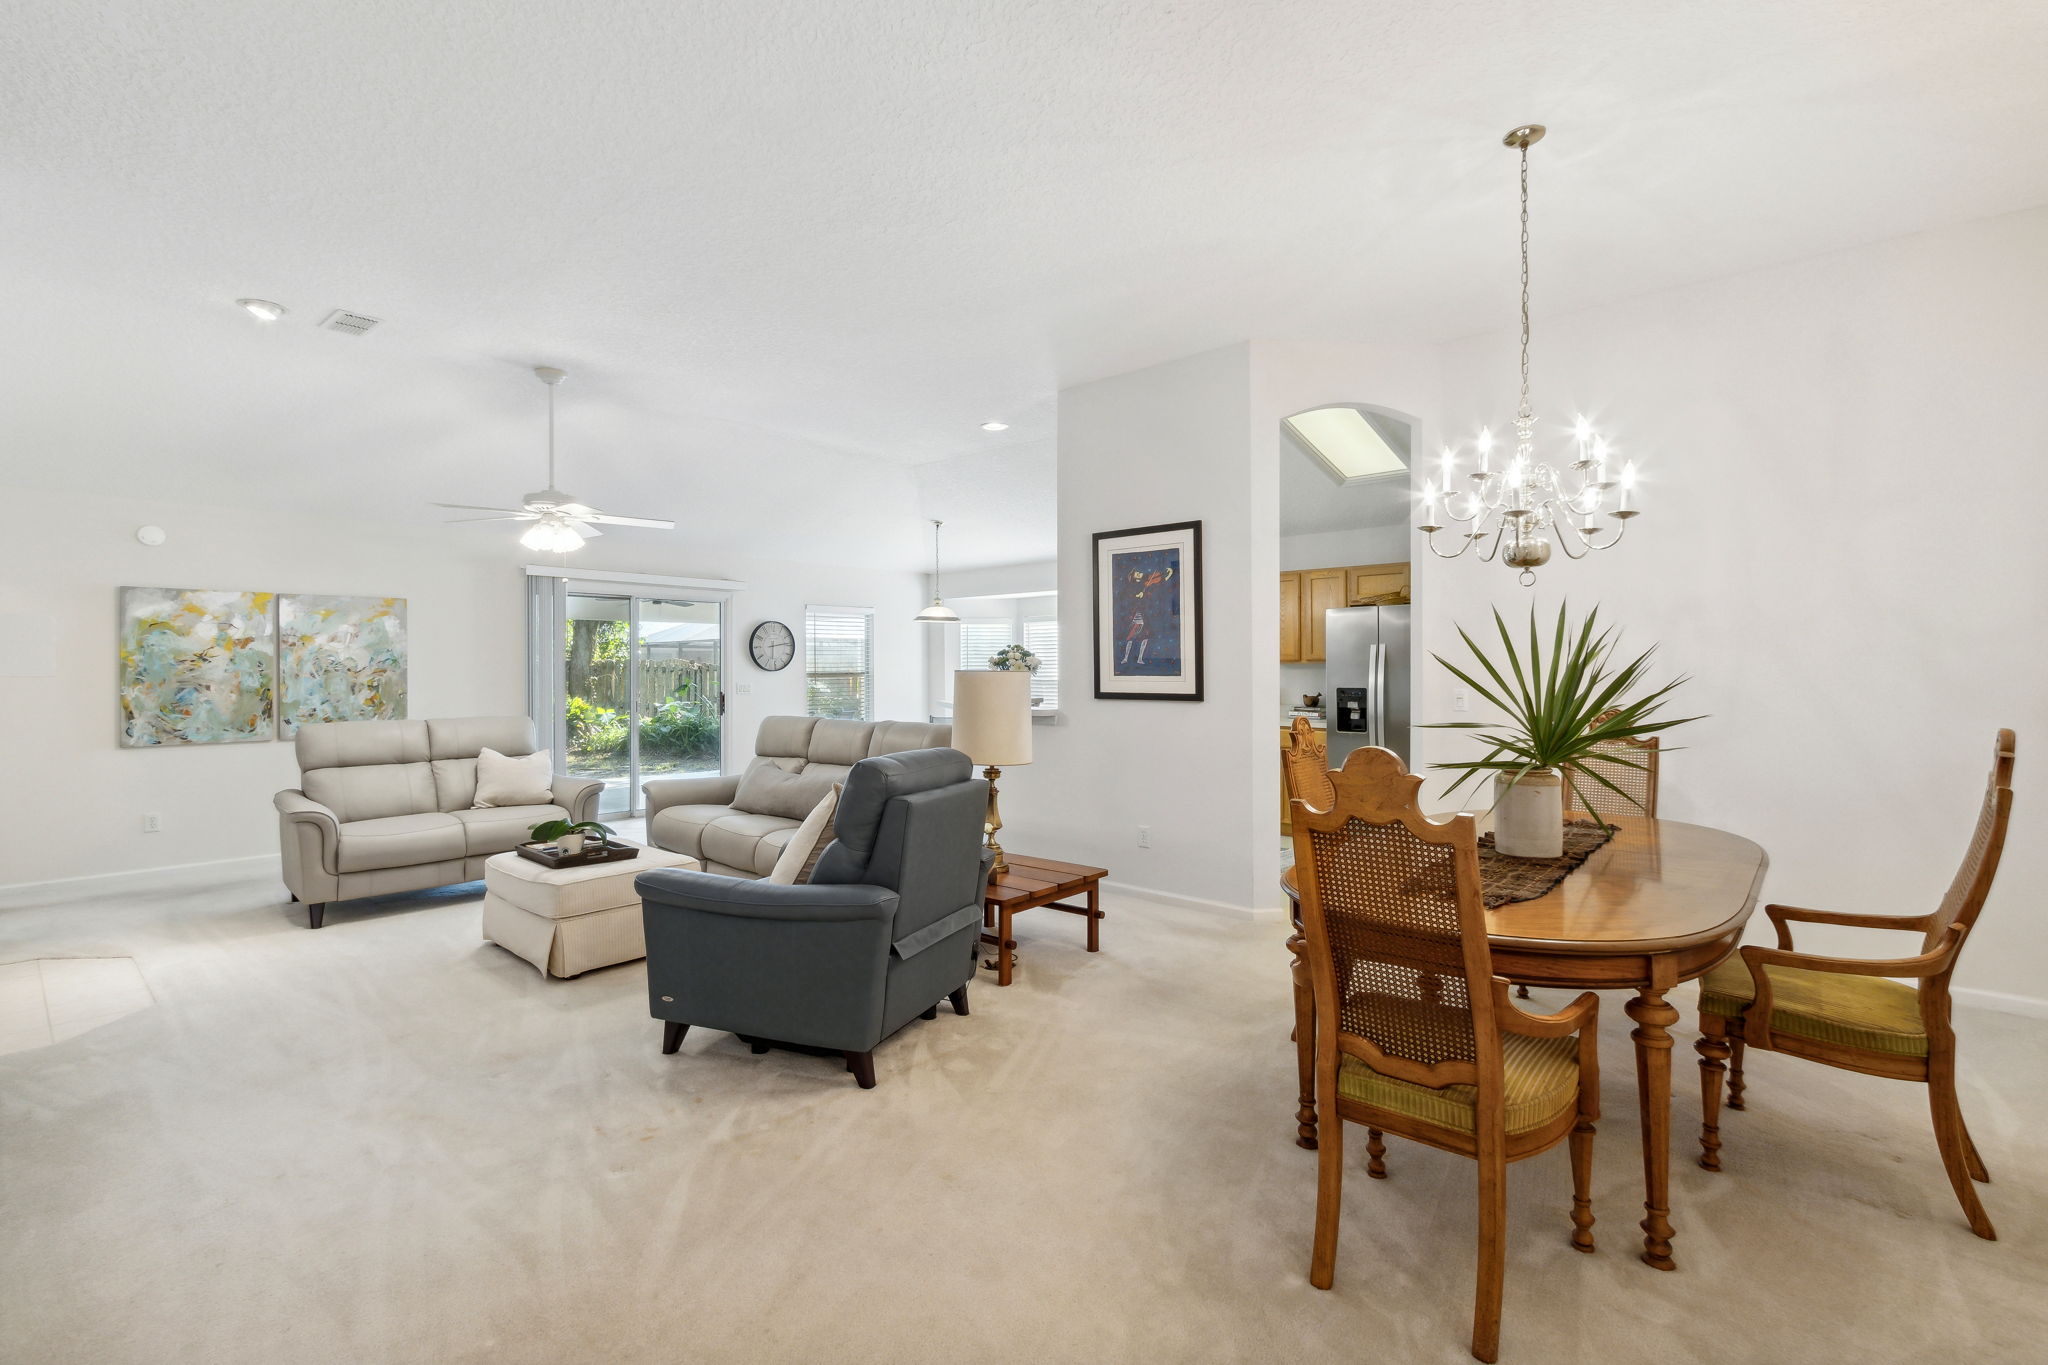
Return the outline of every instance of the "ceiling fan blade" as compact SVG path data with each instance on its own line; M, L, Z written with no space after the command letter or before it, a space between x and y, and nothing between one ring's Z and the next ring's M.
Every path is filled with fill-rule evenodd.
M568 517L565 522L586 538L600 536L604 534L585 519L574 517Z
M670 530L676 528L673 520L616 516L592 512L580 514L583 520L603 524Z
M509 514L467 518L447 519L441 524L465 524L485 522L520 521L530 521L539 519L531 514Z
M554 510L570 517L587 518L597 514L596 509L574 501L557 505Z
M496 507L466 504L454 504L435 502L430 505L455 510L468 510L488 512L510 515L531 515L524 509L511 509Z

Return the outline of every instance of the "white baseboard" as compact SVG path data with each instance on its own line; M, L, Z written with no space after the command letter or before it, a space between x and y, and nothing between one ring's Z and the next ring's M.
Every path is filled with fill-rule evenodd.
M1248 907L1105 879L1100 885L1104 892L1134 896L1173 906L1226 915L1234 919L1261 921L1281 918L1285 912L1277 907Z
M130 870L0 886L0 909L105 895L131 889L181 889L213 882L253 878L267 874L282 881L280 856L271 854Z
M1951 996L1956 1003L2003 1013L2032 1018L2048 1018L2048 999L1972 988L1951 987Z

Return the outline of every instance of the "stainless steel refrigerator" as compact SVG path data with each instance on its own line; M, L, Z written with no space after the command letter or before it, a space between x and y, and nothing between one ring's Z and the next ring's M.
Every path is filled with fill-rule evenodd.
M1340 766L1352 750L1366 744L1390 749L1411 764L1410 723L1410 672L1411 606L1369 606L1329 610L1326 616L1324 697L1327 713L1326 741L1332 766Z

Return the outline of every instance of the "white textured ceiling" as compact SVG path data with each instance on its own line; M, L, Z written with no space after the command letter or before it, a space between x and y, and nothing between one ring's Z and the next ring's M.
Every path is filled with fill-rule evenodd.
M564 365L564 485L601 508L685 517L705 536L812 535L809 556L920 563L919 512L981 523L956 562L1050 547L1049 491L1024 512L1060 386L1249 337L1434 340L1512 322L1513 162L1498 136L1527 118L1552 126L1535 153L1538 309L1555 310L2048 201L2048 7L2037 0L1725 0L1721 3L1209 0L1164 4L922 0L352 1L346 5L106 0L11 9L0 64L0 235L9 285L0 426L12 479L415 517L422 500L497 501L538 485L538 362ZM311 330L335 306L389 319L359 340ZM239 294L277 298L295 311L262 329L229 306Z

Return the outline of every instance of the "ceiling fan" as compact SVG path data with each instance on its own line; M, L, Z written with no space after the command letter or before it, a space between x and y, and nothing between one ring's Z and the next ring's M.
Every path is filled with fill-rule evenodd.
M555 389L567 375L559 368L540 366L533 372L548 388L548 487L525 495L520 510L461 504L434 503L437 507L493 513L484 517L451 519L447 524L492 521L517 521L533 523L520 537L520 544L531 550L550 553L566 553L580 548L587 538L603 534L596 525L614 525L673 530L673 520L608 515L575 501L555 486Z

